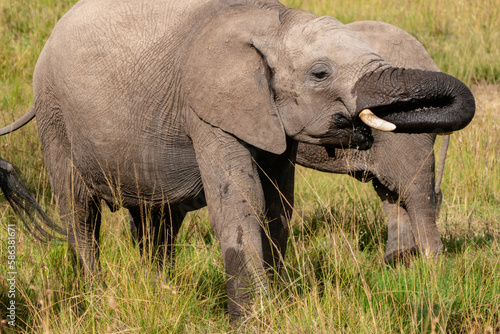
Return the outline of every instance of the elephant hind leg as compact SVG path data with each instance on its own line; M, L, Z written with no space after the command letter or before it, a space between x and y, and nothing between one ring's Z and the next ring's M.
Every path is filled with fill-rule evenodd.
M154 263L161 269L165 263L173 264L175 257L175 241L179 230L185 215L182 211L172 207L167 206L161 207L151 207L147 205L142 206L129 209L130 225L133 237L135 237L140 249L141 257Z
M67 224L68 228L68 241L77 260L77 265L84 270L86 276L93 277L100 274L99 253L99 236L101 221L101 206L97 198L91 198L83 203L75 203L73 218L71 223Z
M75 181L75 177L72 177L70 182L64 182L56 183L53 189L56 196L62 223L66 230L67 238L70 247L74 256L76 271L83 271L84 275L92 281L95 276L100 274L99 255L99 235L101 223L101 203L99 198L91 195L82 182Z

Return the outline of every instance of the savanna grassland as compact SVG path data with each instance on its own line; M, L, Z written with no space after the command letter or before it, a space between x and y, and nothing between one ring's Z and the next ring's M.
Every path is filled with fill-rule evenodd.
M382 207L370 184L362 184L346 176L331 175L301 168L297 170L296 202L288 251L283 270L276 278L269 295L257 301L253 316L238 332L261 333L500 333L500 24L500 2L496 0L402 0L329 0L293 1L284 1L289 6L336 17L343 22L370 19L385 21L401 27L419 39L442 70L469 84L476 98L477 114L470 126L452 136L443 183L444 200L438 222L445 248L444 254L432 259L416 258L410 262L390 267L383 264L386 231ZM26 232L2 196L0 204L0 332L41 333L220 333L235 331L229 324L222 258L204 209L190 214L182 227L176 248L178 256L175 268L160 273L156 281L151 267L140 260L138 248L131 242L126 211L103 211L104 224L101 231L103 275L106 285L94 290L84 289L74 275L68 248L64 242L56 241L46 244L37 241ZM55 23L77 1L67 0L0 0L0 126L8 124L25 112L32 104L31 81L37 58ZM35 121L14 133L0 139L0 155L19 167L38 200L54 220L58 218L44 166ZM16 256L16 327L8 326L7 309L10 302L8 276L8 224L15 224ZM436 155L441 148L438 138Z

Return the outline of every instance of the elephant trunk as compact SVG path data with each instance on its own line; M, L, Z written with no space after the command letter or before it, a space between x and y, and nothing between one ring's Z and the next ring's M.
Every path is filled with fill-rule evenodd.
M475 100L469 88L459 80L449 75L439 72L428 71L390 67L386 69L364 75L355 85L353 92L357 98L356 105L358 114L367 109L371 110L375 116L396 126L394 132L415 133L445 133L460 130L470 123L475 113Z

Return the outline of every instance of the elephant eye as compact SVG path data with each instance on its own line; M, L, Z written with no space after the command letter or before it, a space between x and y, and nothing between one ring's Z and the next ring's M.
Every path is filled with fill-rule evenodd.
M313 75L315 78L320 79L324 79L329 76L329 73L326 71L322 71L320 72L314 72Z
M326 64L322 63L318 63L313 66L310 71L310 75L311 75L313 80L318 82L323 81L329 77L332 73L331 67Z

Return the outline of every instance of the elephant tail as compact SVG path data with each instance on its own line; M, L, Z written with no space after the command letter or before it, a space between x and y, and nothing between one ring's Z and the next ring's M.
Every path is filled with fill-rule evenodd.
M43 241L47 241L55 239L60 239L53 232L63 235L65 234L62 228L53 222L43 210L34 198L24 183L21 178L21 174L18 169L0 157L0 186L7 200L11 206L14 212L22 221L27 230L37 239Z
M449 146L450 135L445 135L444 137L443 135L442 146L440 156L438 163L438 170L435 184L435 188L434 190L435 194L440 195L441 193L440 185L441 183L444 171L445 163L447 155L448 146Z
M0 129L0 136L2 136L10 133L13 132L22 127L31 121L35 116L36 115L34 106L32 106L27 112L18 119L12 123Z

